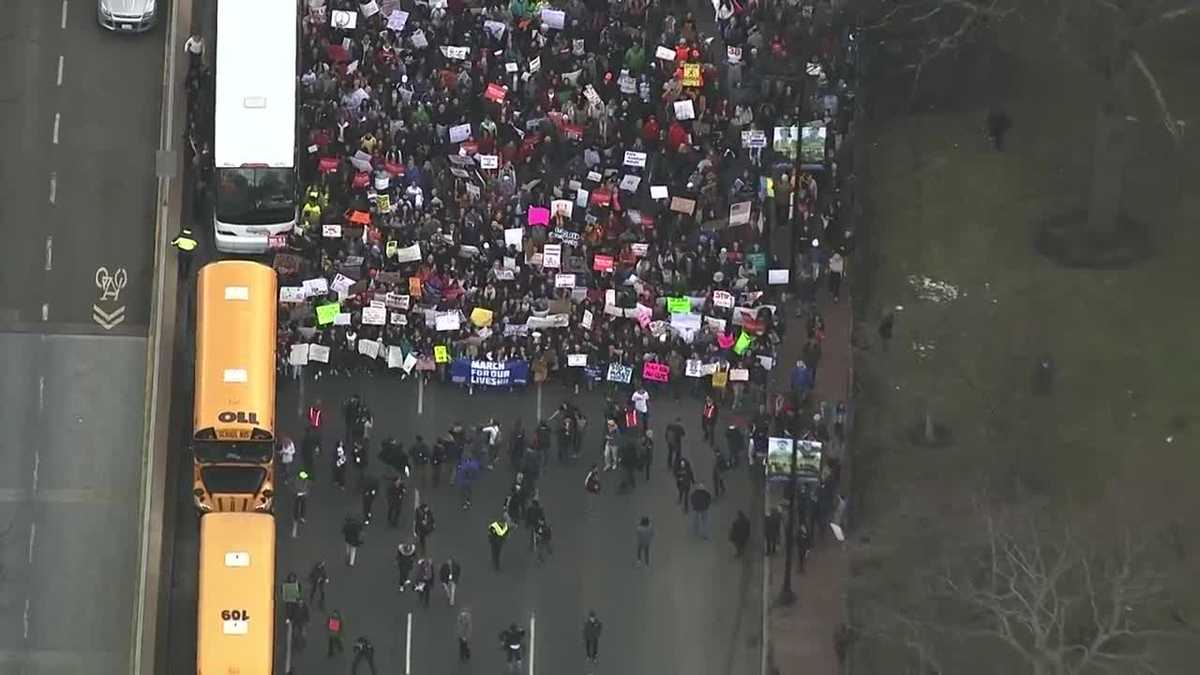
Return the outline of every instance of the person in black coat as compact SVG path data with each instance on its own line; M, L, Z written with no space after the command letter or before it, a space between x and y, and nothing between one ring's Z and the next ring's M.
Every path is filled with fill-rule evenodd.
M739 510L732 525L729 537L731 542L735 548L735 553L737 557L742 557L751 534L751 524L748 518L743 511Z

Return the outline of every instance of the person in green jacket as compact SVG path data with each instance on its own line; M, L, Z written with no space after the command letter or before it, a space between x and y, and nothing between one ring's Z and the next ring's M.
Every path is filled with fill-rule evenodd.
M638 74L646 67L646 54L641 44L636 42L625 51L624 60L625 67L629 69L630 74Z

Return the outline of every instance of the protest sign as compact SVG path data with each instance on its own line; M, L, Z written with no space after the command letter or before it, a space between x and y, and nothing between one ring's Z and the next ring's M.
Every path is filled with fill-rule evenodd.
M449 138L451 143L459 143L467 140L471 135L471 125L468 123L452 126L449 130Z
M559 269L561 266L561 244L545 244L543 248L542 257L542 267L546 269Z
M345 300L350 294L350 289L355 283L353 279L345 275L338 273L331 284L331 289L336 292L340 300Z
M316 344L311 344L309 349L308 358L310 362L329 363L330 347Z
M302 303L307 297L306 289L302 286L297 287L289 286L281 286L279 290L279 303L292 304Z
M498 40L502 38L507 27L505 23L492 20L486 20L484 23L484 27L494 38Z
M333 323L336 317L341 311L340 303L330 303L316 306L315 310L318 325L328 325Z
M623 160L623 164L627 166L631 166L640 168L644 168L646 163L647 154L643 152L629 151L625 151Z
M499 157L496 155L481 155L483 154L477 156L481 169L490 170L498 169L499 164Z
M506 247L511 246L520 249L522 245L522 241L524 233L524 228L509 228L504 230L504 238Z
M444 345L435 345L433 349L435 363L442 364L450 362L449 349Z
M541 21L549 28L558 30L562 30L565 25L565 11L557 10L547 8L543 8L541 12Z
M683 68L681 84L685 87L702 87L701 65L698 63L684 63Z
M387 366L389 369L402 368L405 360L403 349L399 346L392 345L387 347Z
M691 359L686 361L685 368L685 376L688 377L696 377L694 378L702 377L702 361L698 359Z
M388 29L399 32L403 30L409 17L409 13L395 8L389 15L387 25Z
M650 196L654 199L665 199L669 197L669 188L665 185L652 185L650 188Z
M547 207L534 206L530 206L528 212L528 224L535 226L544 226L548 225L550 218L550 211Z
M749 348L755 339L742 329L733 348L734 353L740 356L744 354Z
M461 46L441 46L440 49L443 54L447 59L456 60L465 60L469 57L470 48Z
M684 121L695 119L695 114L693 102L689 99L673 102L674 113L677 120Z
M724 308L732 308L734 303L734 299L732 294L726 291L717 290L713 292L713 302L714 306Z
M729 210L729 227L748 224L751 218L752 204L751 200L735 203L730 205Z
M289 355L289 365L298 366L308 365L310 345L306 343L301 344L295 344L291 345Z
M342 235L342 226L339 224L326 224L322 226L322 236L325 238L340 238Z
M585 310L581 322L581 324L584 329L591 330L594 318L593 312L589 310Z
M642 377L646 380L660 382L667 382L669 379L670 368L667 364L654 362L645 362L643 368Z
M338 326L347 326L351 325L352 315L348 312L339 312L334 318L333 325Z
M475 307L472 311L470 317L471 323L477 327L486 327L492 324L494 317L493 311L482 307Z
M354 30L357 25L358 14L356 12L340 10L332 10L330 18L330 24L333 29L342 30Z
M667 310L669 314L687 313L691 311L691 301L686 297L667 297Z
M630 192L636 192L641 181L641 177L636 175L624 175L619 185L619 189Z
M368 0L368 2L362 3L359 5L359 9L364 18L369 18L380 12L380 9L377 0Z
M609 365L607 376L607 381L628 384L630 384L632 377L632 367L623 365L618 363L613 363Z
M682 213L690 216L694 211L696 204L695 200L676 196L671 198L670 209L672 211Z
M655 55L657 59L675 62L676 58L676 52L672 49L668 47L660 45L656 47Z
M742 56L742 49L739 47L727 46L727 63L734 64L741 62Z
M409 277L409 292L410 296L418 298L422 297L422 287L423 289L422 280L418 277Z
M422 252L419 243L415 243L410 246L397 249L396 256L399 263L418 262L422 259Z
M557 274L555 278L555 288L574 288L576 284L576 274Z
M631 246L631 251L635 257L644 257L648 252L649 243L632 243Z
M405 314L398 312L391 312L389 321L393 325L408 325L408 318Z
M689 312L685 313L672 314L670 323L673 328L683 331L697 331L701 328L702 319L701 315Z
M385 325L387 312L386 308L376 307L364 307L362 310L362 323L365 325Z
M551 201L551 213L553 218L561 214L566 218L569 219L573 216L574 203L570 200L564 199L560 199Z
M382 343L374 340L363 339L358 341L358 353L369 358L378 358L382 347Z
M528 66L528 70L530 73L534 73L540 70L541 64L541 59L539 55L530 60Z
M741 131L742 146L746 148L761 149L767 146L765 131L760 130Z
M436 316L435 323L435 329L438 331L456 331L460 329L460 315L457 310L452 312L440 313Z
M568 367L586 367L588 358L586 354L568 354Z
M468 384L472 386L491 387L503 387L523 385L528 384L529 374L529 366L525 361L513 360L505 362L497 362L463 359L454 359L450 365L451 381L458 384Z
M767 268L766 254L762 252L748 253L746 257L758 273L766 272Z
M729 379L734 382L745 381L749 380L749 369L738 369L736 368L729 371Z
M719 369L713 373L711 383L714 388L723 388L727 385L729 377L729 371L724 369Z
M328 293L329 289L328 281L323 277L305 280L301 283L307 297L313 297L322 296Z
M593 270L600 272L611 272L614 267L614 260L612 256L602 255L595 255L593 259Z
M388 292L385 296L385 306L393 309L404 310L408 310L410 306L410 296L393 293Z

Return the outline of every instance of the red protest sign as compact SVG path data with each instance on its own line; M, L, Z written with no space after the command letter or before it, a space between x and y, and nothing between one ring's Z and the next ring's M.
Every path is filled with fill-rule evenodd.
M571 124L565 124L562 128L565 135L570 139L582 139L584 131L583 127Z
M366 225L370 223L370 216L369 212L356 210L351 212L349 219L350 222L358 225Z
M400 163L388 161L384 163L384 169L393 176L403 176L406 172L406 167Z
M601 207L606 207L611 204L612 198L610 191L606 189L596 189L591 192L590 200L593 205Z
M593 270L601 272L612 271L614 267L614 261L612 256L602 255L595 255L593 262Z
M323 173L329 173L337 170L339 165L339 160L334 157L323 157L319 159L318 166L319 171Z
M504 100L507 93L505 88L496 84L488 84L488 85L484 93L484 98L495 103L502 103Z
M658 382L666 382L669 380L670 368L667 364L652 362L645 362L642 375L643 379Z
M352 188L357 189L365 188L369 184L370 176L368 172L357 172L353 178L352 183Z

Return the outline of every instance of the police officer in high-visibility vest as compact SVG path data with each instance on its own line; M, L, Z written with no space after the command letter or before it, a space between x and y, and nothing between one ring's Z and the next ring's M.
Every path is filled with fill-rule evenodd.
M179 268L181 273L186 276L190 271L191 260L195 251L198 247L198 242L193 236L191 230L187 228L183 228L178 236L171 241L170 244L178 250L180 259Z
M306 199L302 209L302 222L304 226L316 226L320 224L322 209L320 201L320 194L315 186L310 186L307 192Z
M494 570L500 571L500 560L502 547L509 534L510 527L506 519L502 517L488 524L488 536L491 552L491 556Z

